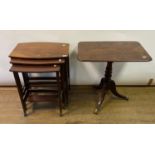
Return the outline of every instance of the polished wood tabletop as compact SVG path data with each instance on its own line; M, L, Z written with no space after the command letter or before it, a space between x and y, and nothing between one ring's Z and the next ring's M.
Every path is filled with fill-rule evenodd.
M9 57L14 58L37 59L45 59L66 57L68 56L69 48L69 44L65 43L58 43L42 42L36 42L34 43L19 43L12 52L9 56Z
M47 66L42 66L42 65L40 66L28 65L29 66L25 65L27 66L23 65L12 65L10 69L11 72L21 72L26 73L24 72L33 73L43 73L52 72L56 72L60 71L60 67L58 66L49 65Z
M42 59L44 60L38 59L33 60L35 59L24 59L16 58L12 58L10 62L11 64L15 64L28 65L43 65L58 64L64 64L65 62L65 60L63 59Z
M80 61L84 61L105 62L143 62L151 61L152 60L148 53L147 52L142 46L139 42L129 41L115 41L113 42L80 42L78 45L78 57Z

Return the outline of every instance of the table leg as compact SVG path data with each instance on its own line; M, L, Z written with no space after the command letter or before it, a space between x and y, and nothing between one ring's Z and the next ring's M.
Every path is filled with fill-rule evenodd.
M114 62L108 62L107 65L105 72L105 77L101 79L101 81L98 87L96 88L101 89L100 96L98 103L96 104L96 108L94 112L95 114L99 114L98 113L104 101L105 97L105 96L109 90L116 96L126 100L128 100L128 98L127 97L122 95L118 93L116 89L116 85L114 81L112 79L111 81L112 73L112 63Z
M66 72L66 68L63 64L61 67L61 85L63 92L63 108L65 108L68 104L68 85Z
M62 101L62 91L60 81L60 76L59 72L56 72L57 83L58 89L58 100L60 113L60 116L62 116L62 106L63 108Z
M110 82L110 89L112 93L116 96L125 100L128 100L128 97L125 96L118 93L116 89L116 85L114 81L112 79Z
M66 57L66 62L65 63L66 65L67 77L68 88L70 91L70 66L69 61L69 57L70 56Z
M29 85L29 78L28 73L22 73L24 84L25 88L28 89Z
M26 104L23 98L23 96L22 85L19 77L18 72L13 72L16 83L19 95L22 105L24 114L24 116L28 116L27 115L26 111L27 112Z
M108 90L106 86L106 85L102 88L102 92L100 92L99 99L99 100L96 104L96 108L94 112L95 114L99 114L98 113L101 108L101 106L104 100Z

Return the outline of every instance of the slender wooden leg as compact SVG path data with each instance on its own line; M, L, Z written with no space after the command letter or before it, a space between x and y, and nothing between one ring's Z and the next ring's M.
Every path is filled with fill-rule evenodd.
M24 102L23 98L23 94L21 82L19 76L17 72L13 72L16 83L19 95L21 102L24 114L24 116L27 116L26 110L27 111L25 100Z
M68 83L67 81L68 85L68 89L70 90L70 68L69 61L69 57L70 56L66 57L66 63L65 61L66 67L67 75L67 79Z
M63 75L64 81L64 94L66 102L65 100L65 106L68 106L68 101L69 103L68 99L68 95L70 88L70 78L69 63L69 58L68 56L65 60L65 64L63 64L63 71L64 75L63 73L64 77Z
M66 78L65 67L63 64L61 67L61 86L63 93L62 91L63 96L62 94L63 98L63 104L64 102L63 107L64 109L68 104L68 85L66 80L68 80Z
M29 80L28 73L22 73L23 78L25 87L26 87L26 90L29 86L29 82L28 84Z
M102 78L101 82L99 86L99 88L103 88L101 89L101 93L98 103L96 104L96 108L94 112L95 114L99 114L98 113L101 107L104 100L106 94L109 89L109 83L111 79L112 73L112 62L108 62L107 65L105 73L105 78Z
M64 87L64 81L65 83L64 76L64 72L63 65L61 65L61 77L60 75L61 81L61 90L63 90L62 94L63 108L64 108L66 100L65 100Z
M58 100L59 104L60 116L62 116L62 94L61 91L62 93L60 82L60 75L59 74L61 73L57 72L56 73L57 80L58 90Z
M96 108L94 112L96 114L98 114L99 110L100 112L101 106L102 105L105 98L106 94L108 90L106 86L102 88L102 92L100 92L100 97L98 103L96 104Z
M116 96L125 100L128 100L128 97L125 96L118 93L116 89L116 85L114 81L111 80L110 83L110 89L112 93Z
M63 77L65 79L64 82L64 87L65 101L65 106L68 106L68 101L69 103L68 99L68 95L70 87L69 80L68 79L70 78L67 78L66 74L67 73L65 67L63 65L63 74L64 72ZM65 73L65 72L66 72L66 73Z
M28 73L22 73L24 84L24 88L23 92L24 98L23 97L24 101L25 102L29 94L29 78Z
M62 65L63 69L64 76L66 87L67 85L67 89L69 88L69 84L68 81L69 83L68 78L68 73L67 69L68 71L67 66L67 62L66 62ZM65 61L67 61L66 59Z

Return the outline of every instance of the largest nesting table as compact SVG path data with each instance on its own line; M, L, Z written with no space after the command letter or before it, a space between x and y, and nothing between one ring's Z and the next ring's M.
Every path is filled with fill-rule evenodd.
M111 81L112 73L112 66L113 62L147 62L152 60L152 59L147 52L142 46L140 43L132 41L126 41L118 42L114 41L116 42L80 42L78 45L78 57L80 61L89 62L107 62L107 66L105 72L105 77L102 78L98 88L101 89L101 93L100 98L97 104L96 105L95 114L98 114L99 111L106 95L108 90L112 90L111 91L114 95L123 99L127 100L129 99L125 96L118 93L116 89L116 85L114 81L112 79Z

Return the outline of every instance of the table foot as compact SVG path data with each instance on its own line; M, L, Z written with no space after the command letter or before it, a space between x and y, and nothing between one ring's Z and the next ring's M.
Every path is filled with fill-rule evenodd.
M100 110L104 100L107 93L107 89L108 90L105 84L105 87L103 87L102 91L101 91L99 100L97 104L96 105L96 109L94 110L94 114L98 114Z
M94 115L95 113L96 115L99 113L99 109L95 109L94 111Z
M112 79L110 82L110 89L113 94L118 97L125 100L128 100L128 97L125 96L118 93L116 89L116 85L114 81Z

